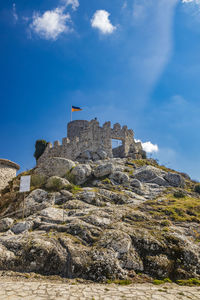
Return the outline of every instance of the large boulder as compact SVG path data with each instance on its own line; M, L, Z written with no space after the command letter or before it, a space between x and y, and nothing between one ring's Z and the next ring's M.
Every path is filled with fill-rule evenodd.
M111 179L118 183L119 184L127 186L129 185L129 180L130 180L128 175L124 173L119 171L115 171L114 173L110 175L110 179Z
M145 166L135 171L134 175L135 179L137 179L141 181L141 182L152 183L156 184L160 186L167 186L180 187L184 187L185 183L183 178L180 174L169 172L168 173L158 168L151 166Z
M114 170L114 165L111 163L104 163L106 164L102 164L98 166L95 168L93 174L94 172L94 176L98 178L106 176L112 174Z
M14 266L15 258L15 254L11 251L8 250L4 245L0 244L0 269L3 270L13 270Z
M142 183L137 179L132 179L131 181L130 179L130 184L133 188L142 189Z
M59 191L65 187L71 184L69 182L67 179L56 176L53 176L51 177L47 180L46 188L50 190L55 190Z
M101 237L101 238L98 243L99 246L105 248L111 249L120 255L125 253L129 252L129 251L131 247L132 241L129 235L125 233L118 230L107 230L109 231L105 231Z
M151 182L157 178L158 177L163 177L167 173L159 169L152 166L144 166L135 171L134 175L134 179L135 178L142 182Z
M113 250L109 249L95 249L90 253L92 263L88 266L86 273L87 278L91 280L93 280L97 282L101 282L107 280L108 278L112 280L117 279L126 279L127 277L127 273L120 265L119 261L116 257L116 253Z
M11 229L13 233L18 234L19 234L26 231L30 230L33 226L33 222L31 221L24 221L22 222L16 223Z
M108 156L108 154L103 150L99 150L97 151L97 155L98 155L101 160L102 158L102 160L107 158Z
M39 216L41 216L44 220L56 223L62 223L65 219L66 217L64 213L63 215L63 210L61 209L56 208L52 207L49 207L40 211Z
M59 157L54 157L52 158L48 158L44 163L38 164L40 165L36 168L35 173L39 174L43 174L49 176L57 176L62 177L70 171L71 171L72 168L76 166L76 164L71 160Z
M62 191L53 194L54 198L54 203L58 205L61 205L67 202L68 201L73 199L73 194L70 192L66 190L60 190Z
M13 224L14 220L11 218L5 218L1 220L0 221L0 232L4 232L10 229L10 228Z
M74 179L76 184L81 184L85 183L91 174L91 169L90 165L85 164L81 164L77 166L71 171L71 173L74 177Z
M159 176L156 177L149 181L149 183L155 184L161 186L169 186L169 184L163 177Z
M185 186L185 182L182 176L179 174L168 172L170 173L167 173L164 177L164 178L169 184L170 185L174 187L183 187Z
M41 210L52 205L54 200L47 192L41 189L37 189L33 191L25 198L25 215L26 217L35 213L36 212ZM16 213L16 216L21 217L22 217L22 210L20 213Z
M93 152L95 151L86 150L80 153L79 155L76 159L77 161L84 162L91 160L94 161L100 160L104 160L104 159L108 158L108 156L106 152L100 149L100 150Z
M163 279L169 277L173 267L173 262L169 260L167 256L162 254L161 255L151 256L146 256L145 261L145 271L157 278Z

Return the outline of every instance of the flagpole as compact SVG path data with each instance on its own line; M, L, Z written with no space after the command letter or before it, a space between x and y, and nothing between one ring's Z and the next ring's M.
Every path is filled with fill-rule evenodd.
M71 122L72 120L72 104L71 106Z

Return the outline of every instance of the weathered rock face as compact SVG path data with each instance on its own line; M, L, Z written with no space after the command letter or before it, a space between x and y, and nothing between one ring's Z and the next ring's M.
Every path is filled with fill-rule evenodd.
M19 222L14 225L11 229L12 232L16 234L20 234L20 233L30 230L33 226L33 222L29 222L23 221L25 222Z
M79 277L96 281L104 281L108 279L123 279L135 277L137 271L159 279L168 277L174 280L183 278L200 277L200 259L199 242L200 230L197 221L190 222L184 221L173 221L174 215L179 213L183 215L179 203L174 211L162 208L163 202L175 203L176 199L173 194L177 186L179 191L183 189L185 182L180 174L164 171L154 166L145 166L141 167L126 159L114 159L102 161L97 161L86 164L78 164L67 160L61 161L56 158L51 160L52 164L39 171L47 176L47 181L43 186L46 190L41 188L33 190L25 199L25 219L21 220L22 214L18 209L13 213L12 218L1 215L0 226L0 269L11 270L22 272L33 272L51 275L55 274L71 278ZM55 185L54 178L61 183L59 191L51 191ZM158 211L154 216L153 204L158 201ZM193 199L194 193L183 191ZM76 186L70 181L71 177L74 181L81 186ZM59 177L64 175L68 174L69 180ZM18 208L22 208L22 202ZM181 203L183 207L183 198Z
M111 180L112 179L119 184L126 186L130 185L129 184L129 182L130 180L128 175L122 172L118 171L115 172L111 175L110 176Z
M53 204L53 200L48 192L45 191L41 189L36 189L28 195L25 200L25 215L26 217L35 213L36 212L41 210ZM22 216L22 210L21 213L18 214L19 217Z
M171 172L166 173L165 171L159 169L152 166L144 166L135 172L134 177L142 182L150 183L154 183L160 186L165 186L184 187L184 184L185 186L184 180L180 174L171 173Z
M98 178L103 177L107 175L109 175L113 173L114 169L114 165L111 163L108 163L100 165L95 168L93 174L94 172L94 176Z
M58 188L61 189L69 185L70 185L69 181L64 178L61 178L57 176L54 176L50 177L47 181L46 188L51 190L52 189Z
M180 174L175 174L170 172L168 173L164 176L164 179L168 182L170 186L179 187L184 187L185 185L185 184L184 180Z
M9 230L12 225L14 221L12 218L5 218L1 220L0 221L0 232L4 232L8 230Z
M71 173L71 174L75 176L74 177L76 184L81 184L85 183L90 176L91 174L91 169L90 165L84 164L80 164L82 165L79 165L74 168L73 169Z
M62 177L74 167L77 165L72 161L68 159L57 157L51 157L53 158L48 158L45 162L39 165L40 166L36 168L35 173L38 174L43 174L49 176L57 176Z

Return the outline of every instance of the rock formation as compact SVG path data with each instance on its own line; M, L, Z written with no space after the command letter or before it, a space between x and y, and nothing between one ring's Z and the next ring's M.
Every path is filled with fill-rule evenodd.
M29 172L32 177L31 191L25 198L25 220L22 219L23 209L22 196L18 193L20 174L3 192L0 201L0 269L22 272L33 272L48 275L59 275L64 277L73 278L77 277L97 281L102 281L118 279L134 279L137 273L157 279L169 278L173 280L195 277L200 279L200 195L194 192L195 183L187 176L158 165L154 160L134 160L130 158L112 158L81 163L61 157L48 157L33 170Z

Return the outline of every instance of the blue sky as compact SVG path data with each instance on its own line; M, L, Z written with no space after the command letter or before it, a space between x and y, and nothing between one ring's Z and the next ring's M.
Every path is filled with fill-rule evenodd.
M66 127L70 117L70 104L83 107L83 111L74 113L73 119L90 119L97 117L101 124L109 120L127 125L135 131L135 138L141 140L151 156L159 159L160 163L188 173L192 178L200 180L200 141L199 137L200 117L200 0L98 0L94 1L88 0L0 0L0 89L1 93L0 144L0 157L10 159L20 164L23 171L35 165L33 154L35 141L42 138L52 142L66 136Z

